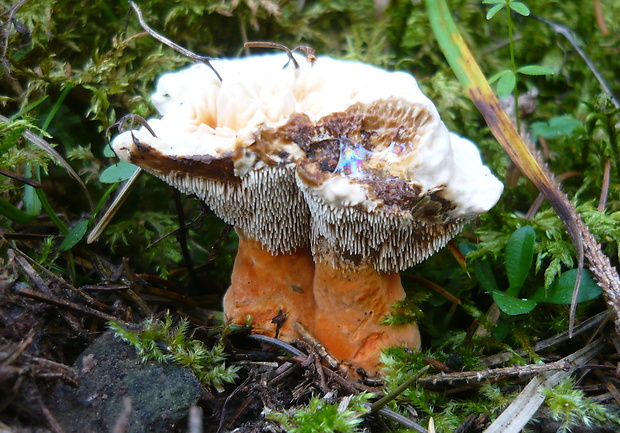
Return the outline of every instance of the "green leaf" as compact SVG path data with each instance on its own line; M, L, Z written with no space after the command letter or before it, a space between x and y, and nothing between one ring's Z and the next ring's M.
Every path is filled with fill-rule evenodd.
M530 271L534 252L535 232L531 226L523 226L515 231L508 240L505 253L505 263L509 284L508 293L513 296L517 296L522 286Z
M488 83L492 84L493 83L497 81L504 76L512 73L512 71L508 69L506 69L498 72L492 76L488 79Z
M103 183L114 183L123 181L129 179L138 168L138 167L125 161L120 161L114 165L109 167L102 172L99 179Z
M506 0L485 0L481 3L486 4L500 4L504 5L506 2Z
M517 72L526 75L530 75L534 76L539 75L553 75L554 70L548 67L537 65L527 65L517 69Z
M487 13L486 18L488 20L492 19L498 12L504 8L504 4L497 4L491 8Z
M539 302L566 305L570 304L578 270L574 269L565 272L557 279L552 284L546 291L542 286L531 298ZM595 282L590 271L584 268L581 282L579 288L578 303L584 302L594 299L602 294L602 290Z
M75 225L69 232L58 248L62 251L70 249L74 246L83 238L86 233L88 228L89 220L82 220Z
M498 285L490 264L487 260L483 259L479 259L474 262L474 273L481 287L487 292L491 292L499 290Z
M524 3L520 2L510 2L509 5L510 8L519 14L523 16L528 16L530 15L530 11L529 9Z
M519 299L502 292L495 291L490 293L493 299L500 309L500 310L509 315L515 315L526 314L535 308L537 304L536 301L528 299Z
M531 125L532 132L536 135L547 139L551 139L566 135L572 134L575 129L582 124L580 121L569 116L559 116L551 119L547 122L542 121L534 122Z
M516 75L511 71L507 71L510 73L505 74L498 80L497 89L497 93L500 98L505 98L509 96L515 88L516 84Z
M112 145L106 144L103 149L103 155L106 157L111 158L116 157L116 155L113 150L111 146Z

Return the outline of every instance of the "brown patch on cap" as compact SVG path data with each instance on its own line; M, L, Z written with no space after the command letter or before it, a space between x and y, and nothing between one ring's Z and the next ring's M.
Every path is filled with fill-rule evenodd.
M162 174L181 172L192 176L206 179L225 180L235 183L240 183L239 178L234 175L234 166L232 154L217 158L206 154L202 155L176 156L167 155L145 143L135 142L136 146L130 152L130 162L143 168L152 171Z

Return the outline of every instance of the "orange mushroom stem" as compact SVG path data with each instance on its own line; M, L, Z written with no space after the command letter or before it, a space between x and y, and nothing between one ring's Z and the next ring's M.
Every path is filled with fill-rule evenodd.
M280 338L286 341L292 341L300 336L294 325L298 322L311 329L314 323L314 300L312 290L314 274L314 262L309 248L300 248L292 252L275 255L267 250L261 243L244 235L238 228L239 245L231 278L231 285L226 293L223 304L225 315L235 323L242 324L249 318L255 332Z

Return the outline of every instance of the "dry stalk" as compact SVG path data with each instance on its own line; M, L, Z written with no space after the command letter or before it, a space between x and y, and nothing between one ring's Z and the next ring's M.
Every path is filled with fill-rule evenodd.
M440 383L450 383L455 381L470 380L481 381L490 378L494 378L506 376L522 376L535 374L544 372L561 370L568 371L571 366L569 362L564 359L562 360L545 364L532 364L520 366L515 366L475 371L443 373L422 377L417 382L421 384L430 384L434 385Z

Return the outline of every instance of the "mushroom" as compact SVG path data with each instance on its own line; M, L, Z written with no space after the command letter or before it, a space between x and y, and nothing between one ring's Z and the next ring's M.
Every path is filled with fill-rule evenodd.
M224 298L224 312L234 323L245 324L250 316L256 332L292 340L299 335L293 324L298 321L310 327L313 316L312 285L314 266L308 243L309 217L307 206L295 182L294 166L286 158L286 147L281 148L278 153L262 159L252 148L259 127L278 122L296 109L294 96L284 82L294 80L299 71L290 68L282 71L282 56L212 61L213 65L224 79L220 82L207 66L195 65L175 73L166 74L159 79L152 101L162 118L147 121L155 136L145 129L124 132L114 139L112 144L118 156L145 169L182 191L200 198L223 220L234 226L239 238L239 245L229 288Z
M239 236L239 247L230 286L224 301L224 313L240 324L250 314L258 332L273 333L272 319L281 312L288 316L280 337L289 341L297 337L293 324L298 320L335 356L372 374L377 371L381 350L393 345L421 346L417 325L389 326L381 324L405 294L397 272L423 260L444 245L471 219L493 207L504 187L481 162L478 150L471 142L448 132L431 101L422 94L413 76L400 72L389 72L366 64L320 57L313 62L298 61L299 67L282 68L288 58L282 54L211 62L223 79L220 83L208 67L199 65L161 77L152 101L163 118L148 120L157 137L142 130L123 133L112 142L119 156L146 169L185 192L197 195L227 222L234 225Z

